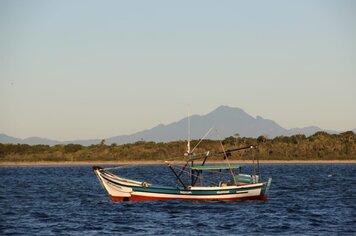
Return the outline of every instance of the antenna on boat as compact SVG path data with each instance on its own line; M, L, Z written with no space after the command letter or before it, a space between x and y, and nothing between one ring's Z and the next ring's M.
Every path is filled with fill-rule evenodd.
M190 110L188 110L188 154L190 154L190 146L191 134L190 119Z
M188 134L187 149L187 153L186 151L185 156L189 156L191 154L190 145L191 136L190 125L190 109L188 109Z

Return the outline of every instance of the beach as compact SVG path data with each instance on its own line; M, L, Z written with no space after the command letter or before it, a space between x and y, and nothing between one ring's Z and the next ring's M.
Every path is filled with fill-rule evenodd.
M0 162L0 167L13 166L105 166L128 165L158 165L162 164L162 165L166 164L166 161L92 161L94 162L86 161L75 161L71 162ZM356 160L260 160L259 163L262 164L356 164ZM228 163L252 164L252 160L243 160L239 161L233 160ZM169 163L182 164L186 162L180 161L171 161ZM221 161L213 161L209 163L221 163Z

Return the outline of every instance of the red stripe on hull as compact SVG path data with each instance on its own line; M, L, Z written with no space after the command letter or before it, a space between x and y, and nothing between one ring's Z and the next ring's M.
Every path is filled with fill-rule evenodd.
M204 201L238 201L255 200L259 200L263 201L268 199L266 195L255 196L236 198L227 198L223 199L219 198L213 198L213 197L208 199L190 198L189 199L183 198L167 198L153 197L134 195L130 196L132 197L121 197L111 196L112 201L157 201L176 200L185 200Z

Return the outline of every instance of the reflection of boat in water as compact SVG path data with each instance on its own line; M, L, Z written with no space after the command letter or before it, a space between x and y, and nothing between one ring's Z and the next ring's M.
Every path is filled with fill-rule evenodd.
M232 152L246 150L254 151L255 147L251 146L232 149L209 155L209 152L203 155L194 155L190 150L188 140L188 150L186 154L186 161L184 165L177 167L176 165L166 162L176 179L176 186L167 186L146 182L137 181L115 175L108 169L95 166L93 169L103 187L114 201L133 201L156 200L266 200L268 191L271 183L271 178L266 182L260 181L259 161L253 161L250 175L241 171L243 166L229 163L228 158ZM225 164L213 165L205 165L207 160L211 156L216 156L218 155L224 156Z

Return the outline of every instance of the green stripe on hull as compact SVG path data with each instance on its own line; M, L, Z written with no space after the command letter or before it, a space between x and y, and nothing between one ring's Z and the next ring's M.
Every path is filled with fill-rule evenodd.
M163 188L165 189L160 188L156 188L148 187L147 188L141 187L133 187L131 188L135 191L145 192L158 193L174 194L193 195L212 195L231 194L235 194L242 191L246 191L251 190L264 188L263 184L262 186L250 187L246 187L231 189L226 190L222 189L216 190L199 190L179 189L170 188L172 189Z

